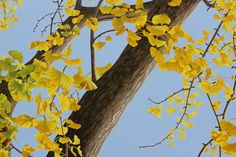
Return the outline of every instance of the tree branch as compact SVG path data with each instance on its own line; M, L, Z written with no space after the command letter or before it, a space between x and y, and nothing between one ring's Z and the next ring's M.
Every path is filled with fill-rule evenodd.
M84 94L79 103L81 107L80 111L72 113L69 118L73 121L82 125L82 126L79 130L69 129L67 134L71 139L76 134L81 140L81 146L84 157L96 157L103 143L117 122L130 101L141 86L147 76L151 71L155 64L155 62L149 53L150 45L146 38L141 38L137 47L126 46L126 47L117 61L96 83L98 87L96 90L87 92ZM153 6L153 10L149 11L148 18L150 20L154 14L167 14L172 20L171 26L182 23L194 9L201 0L182 0L182 4L178 7L169 7L167 0L160 0ZM53 157L53 152L49 152L48 157ZM66 146L62 145L60 147L64 150ZM73 157L73 154L68 154L72 157Z
M187 113L188 107L190 105L189 103L189 99L191 91L193 87L194 81L195 83L195 78L193 78L190 83L190 85L188 89L187 89L188 91L185 105L184 108L183 106L184 110L182 114L180 119L178 121L174 129L172 130L174 131L172 131L160 141L152 145L149 145L141 146L138 148L143 148L154 147L161 144L165 141L172 135L174 134L179 127L182 122L184 118Z

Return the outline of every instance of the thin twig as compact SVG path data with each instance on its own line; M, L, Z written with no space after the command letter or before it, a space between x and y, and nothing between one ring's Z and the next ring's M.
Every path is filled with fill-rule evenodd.
M206 144L203 144L203 146L198 155L198 157L202 157L201 156L204 150L213 140L214 139L210 139Z
M234 30L233 37L233 51L236 59L236 43L235 42L236 32Z
M94 36L94 32L92 29L90 32L90 43L91 59L91 69L92 81L95 82L96 82L97 79L96 78L95 65L96 67L95 51L93 45L95 40ZM103 2L103 0L99 0L99 1L96 8L94 13L94 17L96 18L100 7Z
M210 8L214 7L214 4L211 3L207 0L203 0L203 1L208 8Z
M48 13L43 16L39 19L38 19L36 24L33 30L33 32L35 32L39 25L41 21L45 19L46 17L54 14L56 12L50 12L52 13Z
M159 102L156 102L154 101L150 98L147 99L150 100L152 103L159 104L157 105L161 104L169 99L179 93L183 91L189 90L191 88L183 88L179 90L170 95L163 100ZM192 88L194 88L193 86Z
M41 35L42 37L44 33L48 31L46 30L52 25L50 24L46 26L45 26L43 30L41 31ZM53 25L60 24L62 23L60 22L54 22Z
M173 130L175 131L172 131L165 137L160 141L152 145L148 145L140 146L138 147L140 148L154 147L161 144L166 140L173 134L174 134L177 129L178 129L184 118L187 112L188 106L190 105L189 103L189 99L191 91L193 87L193 85L195 81L196 77L195 79L194 77L190 83L190 88L189 86L186 100L186 104L185 104L183 113L181 117L177 123L174 129Z
M207 53L214 40L218 33L223 23L223 21L221 21L218 26L215 30L215 32L212 38L211 39L211 40L204 52L202 56L202 58L203 56L204 58Z
M110 29L112 30L108 30L101 33L95 37L94 38L94 42L103 35L107 33L115 31L114 29Z
M20 154L22 154L22 151L21 151L16 147L12 144L10 144L12 148L18 152ZM27 155L27 157L34 157L31 155Z
M91 69L92 81L95 82L96 82L96 78L95 65L96 67L95 62L95 51L93 46L94 42L94 33L92 29L90 32L90 44L91 58Z
M63 0L59 1L61 2L59 4L58 0L57 1L58 3L58 4L57 8L55 12L51 18L50 30L50 34L53 34L53 30L54 20L58 12L59 12L59 17L60 15L60 11Z
M234 78L235 79L234 82L233 89L233 93L232 93L230 98L227 100L223 113L222 119L226 119L225 118L227 111L227 110L229 106L231 101L233 100L236 88L236 74Z

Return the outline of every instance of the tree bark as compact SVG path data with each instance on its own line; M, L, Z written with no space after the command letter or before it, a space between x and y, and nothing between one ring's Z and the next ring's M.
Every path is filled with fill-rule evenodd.
M149 54L150 44L146 38L142 38L139 42L138 46L134 48L128 45L123 51L121 55L112 68L107 72L96 82L98 89L93 91L86 92L79 103L82 107L78 112L74 112L68 117L73 121L82 125L82 128L78 130L69 129L67 136L71 137L73 140L73 136L76 135L81 139L81 146L84 157L97 157L100 149L101 149L102 145L113 128L116 124L126 107L143 83L145 79L154 67L155 63L151 56ZM170 0L157 0L154 4L149 13L149 19L156 14L167 14L172 19L171 26L182 23L194 9L201 0L182 0L182 4L178 7L171 7L167 4ZM47 157L52 157L54 153L49 153ZM73 156L70 152L69 157ZM60 146L64 149L63 145Z

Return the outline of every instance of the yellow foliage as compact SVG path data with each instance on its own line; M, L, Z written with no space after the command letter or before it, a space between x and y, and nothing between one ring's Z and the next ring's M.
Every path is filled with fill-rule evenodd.
M152 19L152 23L156 25L159 24L164 25L162 24L167 24L167 25L171 23L171 20L168 15L164 14L158 14L160 15L155 15Z
M94 50L99 50L103 48L105 46L105 42L97 42L93 44L93 47L96 49Z
M81 128L81 125L73 122L73 121L69 119L65 119L64 122L68 124L67 125L68 127L73 129L77 129Z
M167 4L174 7L176 6L179 6L181 4L182 0L173 0Z

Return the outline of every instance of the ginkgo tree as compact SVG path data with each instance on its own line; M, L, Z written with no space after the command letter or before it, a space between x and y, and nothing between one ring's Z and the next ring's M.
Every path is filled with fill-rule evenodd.
M12 50L2 57L0 61L0 133L0 156L7 157L11 155L10 151L17 150L23 157L30 156L35 152L43 149L48 152L48 157L56 157L63 156L68 157L75 156L96 157L104 141L115 125L127 105L141 86L146 77L155 66L163 71L173 71L182 76L182 87L159 102L149 99L153 106L148 108L148 112L161 118L165 109L166 114L171 114L179 110L180 116L176 117L177 123L161 140L151 145L144 145L139 148L154 147L168 141L170 146L174 146L176 139L184 140L186 128L192 128L194 124L191 118L197 115L197 108L204 104L209 104L217 122L216 127L209 130L210 138L203 146L198 155L200 157L205 153L213 155L225 153L231 155L236 155L236 141L230 141L236 134L236 126L227 116L228 107L235 102L236 78L234 73L228 82L220 77L217 71L221 68L235 69L234 63L236 59L236 13L236 3L232 0L203 0L207 7L216 11L214 18L219 24L215 30L204 30L201 38L194 40L188 32L184 31L181 25L201 0L163 0L143 2L143 0L136 0L136 4L129 4L123 0L99 0L96 7L84 7L81 0L56 0L55 2L58 6L55 12L46 14L42 19L46 16L51 16L51 21L42 33L48 28L51 32L42 40L32 41L29 47L37 51L36 55L29 61L24 61L24 56L20 51ZM106 35L112 31L117 36L126 34L128 44L114 65L110 63L103 67L96 66L96 51L106 46L106 42L112 42L112 36ZM84 27L88 27L90 31L91 68L90 74L84 73L81 58L73 58L71 45L74 39L80 35L80 30ZM0 30L3 31L11 28L17 20L15 10L24 3L20 0L0 0L1 19L0 24ZM23 150L20 150L13 144L19 127L36 129L35 139L39 144L35 147L25 144ZM22 114L16 117L12 116L15 106L20 101L34 102L37 108L36 115ZM111 21L112 27L101 33L97 34L103 21ZM196 99L201 94L207 96L208 102L201 102ZM31 94L33 89L44 89L44 92L36 95ZM79 91L87 91L81 99L74 96ZM63 114L71 111L71 115L67 118L63 118ZM63 21L63 14L67 15L67 19ZM60 22L55 22L55 18L59 18ZM62 65L61 69L56 66L58 64ZM96 40L104 36L104 40ZM225 99L217 99L223 95ZM178 42L183 41L184 45Z

